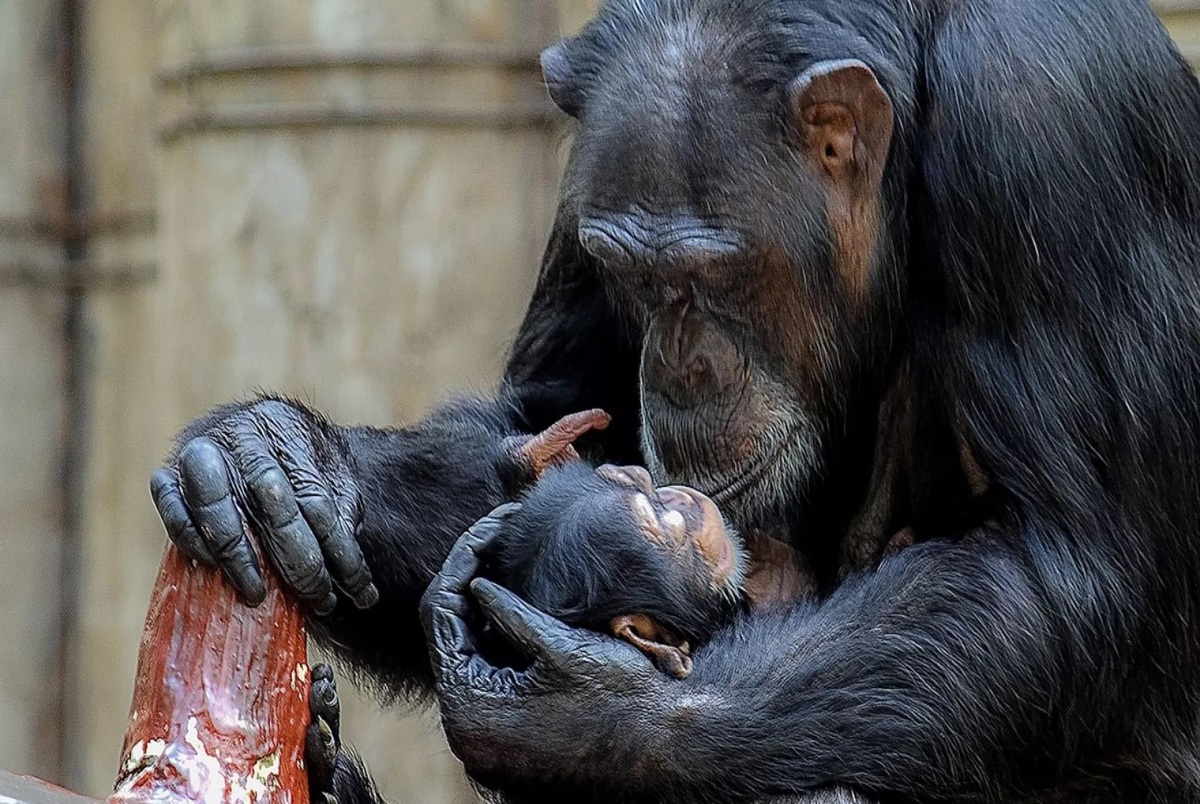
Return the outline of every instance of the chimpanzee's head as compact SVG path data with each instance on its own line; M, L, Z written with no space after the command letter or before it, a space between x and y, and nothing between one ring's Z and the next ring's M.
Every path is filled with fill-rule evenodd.
M555 102L578 122L563 191L563 208L577 225L578 240L617 303L645 332L641 371L644 451L656 481L691 485L719 501L741 527L774 525L786 500L802 496L822 467L844 422L846 402L881 372L897 328L900 280L894 267L904 233L892 222L902 201L884 176L893 142L894 107L869 61L887 61L805 4L718 0L612 0L578 36L543 53L544 77Z

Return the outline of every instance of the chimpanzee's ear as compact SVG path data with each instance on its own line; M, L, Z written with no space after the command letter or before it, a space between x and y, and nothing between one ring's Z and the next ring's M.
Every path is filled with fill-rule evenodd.
M893 104L871 69L860 60L819 61L792 81L787 92L792 118L800 136L801 146L812 164L836 182L866 180L868 185L877 185L882 176L892 137L894 121Z
M616 616L611 622L610 627L613 635L627 641L648 656L663 673L679 678L683 678L689 675L693 666L688 643L644 614Z
M568 39L552 46L542 52L540 60L544 80L551 99L564 113L577 118L582 100L575 69L570 59L570 46L572 40Z

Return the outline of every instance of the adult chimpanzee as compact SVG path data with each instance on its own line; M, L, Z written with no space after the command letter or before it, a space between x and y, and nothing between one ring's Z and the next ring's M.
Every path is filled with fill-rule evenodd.
M301 406L269 400L222 408L190 427L157 492L174 538L200 556L214 555L252 601L262 594L240 527L242 510L254 515L283 574L320 610L315 623L346 655L401 689L435 687L449 741L475 778L515 796L551 800L733 801L843 784L882 796L921 799L1179 801L1199 798L1200 579L1200 89L1143 0L612 0L578 38L547 51L543 62L552 97L579 122L557 218L534 297L497 397L447 409L406 430L335 427ZM430 501L493 481L475 473L500 440L593 405L614 413L613 427L591 440L592 455L628 463L643 457L657 476L710 493L738 527L788 533L824 577L821 602L741 620L700 651L688 679L667 679L626 644L544 618L491 583L474 580L474 598L534 659L524 669L495 668L474 651L475 632L464 621L476 546L496 525L486 520L459 544L423 599L431 651L424 651L417 602L453 542L455 530L421 518ZM846 533L910 525L921 541L870 573L834 577Z

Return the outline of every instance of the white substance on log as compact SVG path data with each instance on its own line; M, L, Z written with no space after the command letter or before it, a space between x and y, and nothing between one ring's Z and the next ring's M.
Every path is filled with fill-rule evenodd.
M202 793L204 804L221 804L225 799L225 790L227 786L219 761L208 753L198 734L197 719L189 716L185 741L195 752L195 763L186 763L180 770L187 773L189 786L193 792Z
M277 748L271 755L262 758L256 763L244 785L237 780L231 781L228 800L237 804L259 804L266 801L268 794L278 787L277 779L279 774L281 758L281 750Z
M310 672L307 664L301 662L296 665L295 669L290 676L290 686L293 692L296 692L302 699L308 694L306 689Z
M158 739L147 741L141 741L132 746L128 756L121 768L120 777L115 792L119 793L131 789L141 776L153 768L166 749L167 745L165 740Z

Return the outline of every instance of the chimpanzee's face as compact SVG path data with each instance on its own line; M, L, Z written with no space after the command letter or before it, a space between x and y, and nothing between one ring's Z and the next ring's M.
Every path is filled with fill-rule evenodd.
M820 469L823 441L868 345L880 182L891 133L891 106L871 71L859 62L824 62L796 71L780 62L771 27L737 3L696 0L689 3L611 2L579 37L550 49L542 57L547 84L555 101L579 122L564 186L564 202L577 213L580 245L596 261L617 304L642 323L645 335L641 369L644 449L656 482L691 485L721 503L740 527L765 526L779 516L779 507Z
M640 467L607 465L597 467L597 474L619 487L619 503L612 507L625 518L631 518L635 527L627 531L647 543L655 553L666 557L659 565L668 568L663 575L678 575L677 588L693 588L696 595L711 595L716 600L737 601L741 599L745 565L741 542L727 529L724 519L712 500L693 489L681 486L655 487L649 473ZM715 603L711 607L718 610L721 604Z

